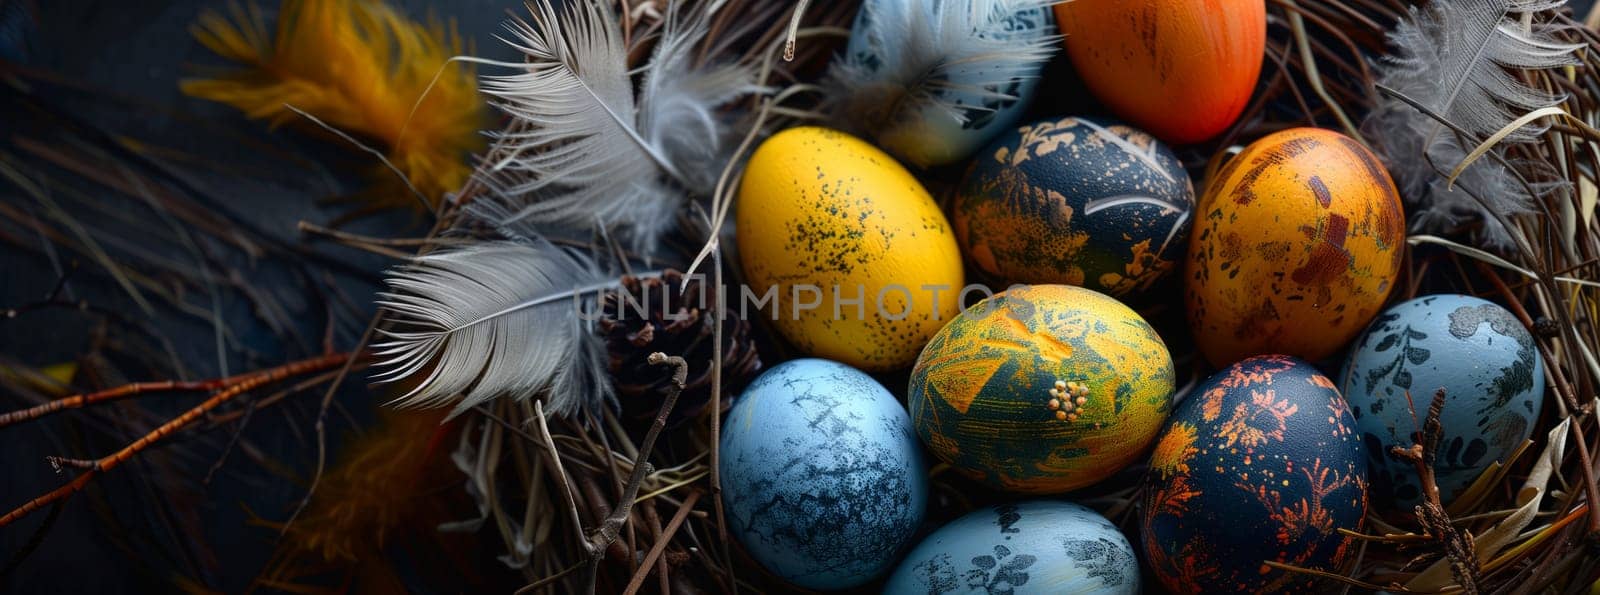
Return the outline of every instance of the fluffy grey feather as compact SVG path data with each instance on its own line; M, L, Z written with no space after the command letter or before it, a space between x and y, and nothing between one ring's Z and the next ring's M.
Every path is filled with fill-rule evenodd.
M852 36L863 36L874 50L870 56L841 55L831 64L823 82L825 93L823 111L829 114L835 125L870 140L894 134L897 127L916 126L930 107L964 123L975 106L950 103L951 90L1015 99L998 91L1018 79L1034 77L1057 48L1060 37L1039 29L1037 35L1019 39L1005 29L1007 16L1032 8L1049 10L1052 0L889 0L863 2L861 10L866 12Z
M491 192L478 201L493 209L473 208L472 213L502 227L603 226L642 250L649 250L687 197L709 195L726 158L727 130L718 108L754 90L752 69L742 65L705 65L697 62L695 48L706 32L708 15L705 9L671 10L636 93L618 20L607 2L567 2L560 13L550 0L529 2L533 22L512 20L508 42L525 56L517 73L484 77L483 88L512 119L478 170Z
M586 259L541 240L530 242L500 241L478 243L421 256L392 272L377 303L388 311L393 328L382 331L387 340L373 347L380 372L374 381L417 383L395 402L399 406L438 407L462 396L451 416L495 397L543 398L552 414L566 415L613 403L613 391L605 370L606 349L600 337L578 313L593 311L595 293L615 283Z
M1511 245L1511 235L1485 207L1506 217L1529 213L1543 193L1566 191L1563 183L1534 183L1531 193L1516 177L1517 171L1531 181L1553 179L1545 163L1512 162L1515 172L1488 155L1472 163L1457 180L1455 189L1447 188L1445 177L1475 145L1527 112L1559 103L1563 98L1524 85L1513 75L1513 70L1547 68L1576 63L1573 51L1582 46L1559 43L1549 36L1550 25L1534 22L1525 27L1522 17L1560 6L1560 0L1436 0L1424 8L1413 8L1389 35L1393 55L1378 64L1378 81L1431 110L1473 135L1465 141L1431 118L1397 99L1385 97L1363 123L1364 132L1382 154L1409 204L1414 229L1440 233L1474 218L1483 222L1475 238L1484 245L1501 248ZM1507 137L1496 151L1503 159L1507 145L1534 141L1545 129L1537 124L1524 127Z

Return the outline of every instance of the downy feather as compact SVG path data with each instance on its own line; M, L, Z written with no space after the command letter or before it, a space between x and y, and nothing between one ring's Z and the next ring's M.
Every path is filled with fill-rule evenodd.
M1364 123L1364 132L1382 153L1411 209L1414 230L1441 233L1473 219L1482 220L1475 239L1486 246L1502 248L1512 245L1510 233L1491 213L1509 217L1532 212L1534 202L1547 193L1566 191L1564 183L1540 181L1555 179L1545 163L1510 161L1514 171L1490 155L1476 161L1457 178L1455 189L1447 186L1444 174L1457 166L1476 145L1527 112L1559 103L1564 98L1529 87L1518 80L1512 71L1548 68L1576 63L1573 51L1582 46L1562 43L1550 38L1551 25L1535 22L1525 28L1522 17L1560 6L1562 2L1545 0L1438 0L1423 8L1415 8L1388 34L1393 55L1377 64L1379 82L1435 112L1473 136L1464 140L1435 120L1395 98L1384 97ZM1534 141L1546 128L1536 123L1513 132L1494 151L1504 160L1507 146ZM1516 177L1519 172L1532 183L1531 193Z
M580 313L594 311L596 293L616 283L587 259L542 240L529 242L489 241L423 255L392 272L378 302L393 327L382 331L387 340L373 347L380 371L374 381L416 383L394 404L412 407L439 407L462 395L451 416L496 397L542 398L552 414L567 415L612 404L615 398L606 372L604 343Z
M753 70L743 65L702 65L694 50L706 34L708 12L702 7L688 9L686 16L671 10L636 93L618 20L610 12L610 2L568 2L561 12L548 0L530 2L532 21L514 20L507 25L512 37L505 40L525 56L518 73L483 77L483 88L513 120L498 137L480 172L492 193L480 200L493 209L474 208L475 215L501 227L602 226L643 250L649 250L688 197L709 195L726 160L727 126L718 108L755 90Z
M488 105L480 98L472 67L448 60L462 49L462 41L451 26L417 23L381 0L283 0L274 29L269 29L255 5L232 4L231 17L210 10L202 13L192 31L200 44L239 65L205 78L184 79L180 87L185 94L234 106L251 118L265 119L276 125L291 124L322 132L294 110L306 112L334 127L380 143L388 159L429 202L460 190L472 171L467 156L485 148L480 131L488 116ZM356 196L384 206L417 206L412 193L390 171L375 171L376 184Z
M1021 11L1036 8L1048 11L1052 0L914 0L910 1L866 1L860 9L866 12L851 36L866 36L864 41L875 50L865 55L845 54L835 58L823 80L825 98L822 108L834 125L859 136L875 140L899 126L916 126L929 108L964 123L969 120L971 111L985 109L980 105L958 105L949 100L953 90L992 98L1017 99L1001 91L1015 80L1035 77L1057 49L1060 37L1039 30L1036 36L1021 38L1006 29L1006 18Z

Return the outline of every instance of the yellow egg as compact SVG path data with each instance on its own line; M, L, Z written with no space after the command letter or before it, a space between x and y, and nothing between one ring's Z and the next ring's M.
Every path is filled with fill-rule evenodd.
M1072 285L1018 286L973 305L944 327L924 349L909 379L908 403L915 430L936 457L966 475L1008 491L1036 494L1061 493L1097 483L1124 468L1144 454L1166 419L1174 386L1174 368L1168 350L1153 328L1133 310L1104 294Z
M737 247L748 287L728 297L750 309L760 305L788 341L807 353L876 372L909 366L927 340L958 312L957 295L963 285L962 263L954 235L943 213L923 186L893 158L862 140L841 132L815 126L787 129L767 139L749 159L739 191L736 220Z
M1250 144L1215 175L1198 205L1187 261L1187 308L1191 329L1201 351L1213 365L1224 366L1255 354L1284 354L1316 361L1334 354L1365 328L1386 301L1403 261L1405 220L1398 192L1377 157L1356 141L1338 133L1320 129L1300 128L1276 132Z

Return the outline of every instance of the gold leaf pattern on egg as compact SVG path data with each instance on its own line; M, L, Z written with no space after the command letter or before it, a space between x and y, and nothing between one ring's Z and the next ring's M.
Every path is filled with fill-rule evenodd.
M1155 331L1127 307L1101 294L1075 287L1054 285L1014 288L967 309L929 342L913 371L908 399L916 429L933 453L960 472L1003 489L1027 493L1057 493L1099 481L1127 464L1148 446L1170 406L1173 375L1170 358Z

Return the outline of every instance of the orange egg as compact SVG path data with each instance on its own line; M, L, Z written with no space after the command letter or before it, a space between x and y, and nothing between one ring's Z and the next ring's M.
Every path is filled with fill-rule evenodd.
M1276 132L1249 145L1210 180L1198 205L1186 265L1186 298L1189 323L1198 346L1210 362L1221 367L1257 354L1287 354L1314 361L1333 355L1365 327L1383 305L1393 287L1404 254L1404 217L1399 196L1386 170L1367 148L1342 134L1320 129L1302 128Z
M1179 144L1207 140L1230 126L1246 107L1263 63L1266 30L1265 3L1261 0L1074 0L1055 5L1058 24L1075 68L1096 96L1119 116L1169 142Z

